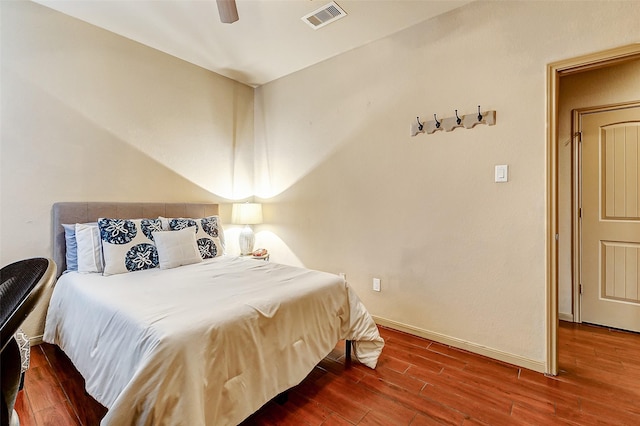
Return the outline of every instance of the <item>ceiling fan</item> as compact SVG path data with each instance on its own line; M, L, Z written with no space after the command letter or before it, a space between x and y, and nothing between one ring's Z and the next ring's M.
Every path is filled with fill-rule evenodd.
M238 14L235 0L216 0L219 13L220 19L222 23L232 23L238 21L239 17Z

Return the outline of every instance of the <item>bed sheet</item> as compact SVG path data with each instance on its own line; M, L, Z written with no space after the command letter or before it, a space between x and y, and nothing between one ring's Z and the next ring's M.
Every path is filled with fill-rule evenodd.
M202 263L166 270L155 269L105 277L98 274L66 273L58 280L52 296L45 325L44 341L58 345L68 356L85 379L87 392L109 409L102 425L236 425L273 397L297 384L343 339L354 340L354 358L374 369L384 343L371 317L356 295L343 279L333 274L243 258L222 256Z

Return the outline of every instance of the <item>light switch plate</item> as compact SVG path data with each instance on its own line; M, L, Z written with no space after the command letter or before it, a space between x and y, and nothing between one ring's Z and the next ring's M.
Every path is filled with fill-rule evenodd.
M495 182L508 182L508 165L496 165L495 168Z
M381 280L378 278L373 278L373 290L379 292L381 291Z

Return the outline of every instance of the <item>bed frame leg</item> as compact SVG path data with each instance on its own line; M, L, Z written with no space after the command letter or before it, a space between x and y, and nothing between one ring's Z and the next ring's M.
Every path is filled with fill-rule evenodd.
M350 367L351 365L351 359L352 341L350 340L346 340L345 343L345 363L346 367Z
M283 405L288 401L288 391L284 391L275 397L276 404Z

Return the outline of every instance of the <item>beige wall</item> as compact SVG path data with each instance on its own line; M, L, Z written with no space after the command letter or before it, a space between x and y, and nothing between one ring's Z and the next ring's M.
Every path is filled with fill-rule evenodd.
M0 261L3 265L24 257L51 256L51 205L57 201L213 201L251 196L253 180L253 89L203 69L31 2L9 2L1 1L1 70L2 110L0 186ZM39 332L28 329L27 333L33 336Z
M1 215L2 237L0 258L3 263L29 255L47 255L50 250L49 220L51 204L56 201L106 200L177 201L213 201L228 198L243 198L252 195L253 143L253 89L198 67L31 2L2 2L2 122Z
M561 78L560 83L559 110L559 150L558 154L559 188L559 228L561 237L559 243L559 311L562 318L573 319L572 292L571 216L572 156L573 145L571 141L572 110L581 108L640 100L640 60L635 60L623 64L596 70L569 75Z
M372 314L384 322L537 369L544 369L546 350L545 325L546 99L547 95L546 64L640 40L640 2L477 2L258 88L255 101L256 145L256 193L268 203L262 237L275 247L272 259L282 259L329 271L344 272ZM436 112L439 117L473 113L478 105L497 111L497 126L409 137L409 124L418 116L428 121ZM493 183L494 165L509 164L509 183ZM371 291L372 277L382 278L382 293Z

